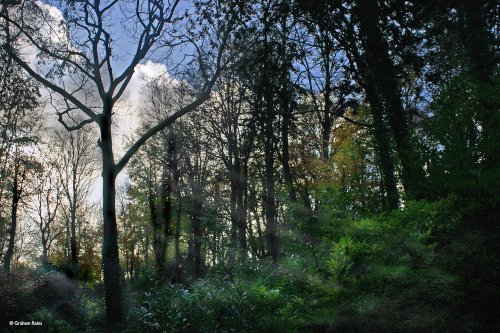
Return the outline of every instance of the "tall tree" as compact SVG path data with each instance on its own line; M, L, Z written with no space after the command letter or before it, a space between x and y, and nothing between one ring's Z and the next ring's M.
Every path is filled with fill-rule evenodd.
M417 165L414 156L410 141L410 133L408 125L409 118L402 106L401 91L398 84L393 62L390 56L388 43L379 22L382 20L380 8L376 1L357 0L353 11L359 26L360 39L364 50L365 71L363 75L365 78L366 90L373 89L373 96L369 97L372 108L381 108L391 128L402 168L402 181L408 199L420 199L420 185L425 176L421 167Z

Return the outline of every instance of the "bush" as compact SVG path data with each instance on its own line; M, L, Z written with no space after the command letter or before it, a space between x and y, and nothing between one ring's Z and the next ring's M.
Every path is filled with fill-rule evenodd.
M273 276L263 273L259 277L248 280L241 277L230 279L226 276L213 277L197 281L189 287L170 284L160 289L154 288L145 293L140 304L136 306L131 316L134 324L129 331L164 332L299 332L299 328L305 323L304 319L311 308L305 299L298 295L292 295L291 292L301 287L288 287L289 282L276 271Z

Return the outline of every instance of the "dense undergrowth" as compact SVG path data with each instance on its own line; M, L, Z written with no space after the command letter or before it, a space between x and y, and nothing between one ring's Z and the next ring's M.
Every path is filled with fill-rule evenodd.
M343 236L333 239L323 239L322 246L327 252L319 255L318 266L307 265L305 258L291 256L289 260L276 267L255 262L248 263L232 275L225 273L216 274L189 286L168 285L160 289L154 288L144 294L132 315L134 325L131 330L178 332L403 332L473 332L492 331L499 327L495 320L496 306L498 302L498 274L499 260L493 251L498 236L485 230L466 231L468 220L477 218L477 213L460 206L452 198L432 203L424 201L409 203L405 209L351 221L335 232ZM482 221L476 219L476 223L486 223L495 216L491 213ZM450 235L461 235L445 242ZM480 267L490 267L491 270L482 271ZM326 227L332 220L324 222Z
M404 209L353 220L340 219L326 214L319 219L320 228L331 231L315 241L314 254L289 253L277 266L263 259L249 259L244 263L212 267L203 279L187 281L183 284L158 283L151 275L144 274L137 280L129 281L126 295L129 312L126 325L118 330L129 332L492 332L498 330L499 278L498 235L495 210L468 206L452 198L431 203L426 201L408 203ZM12 319L41 321L45 324L38 331L53 332L104 332L103 307L99 287L77 287L60 273L26 269L1 278L0 301L2 305L1 322ZM288 242L307 248L307 242L299 242L293 233L288 233ZM16 283L9 283L8 279L15 279Z

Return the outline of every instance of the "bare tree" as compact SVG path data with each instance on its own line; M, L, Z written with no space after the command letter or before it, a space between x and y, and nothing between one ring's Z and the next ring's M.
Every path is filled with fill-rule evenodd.
M74 132L60 131L56 131L55 136L52 141L56 143L55 149L57 170L59 174L62 193L62 201L63 209L69 243L72 273L76 276L78 263L78 257L77 236L78 224L77 217L80 210L84 208L89 198L95 179L98 157L93 140L93 134L91 130L83 130Z
M42 151L40 155L42 159L40 172L36 173L32 181L34 189L34 193L32 197L32 207L35 217L34 221L40 233L42 252L41 263L46 266L49 262L48 256L50 248L55 239L64 231L64 226L57 224L57 219L60 214L62 197L61 182L61 178L57 171L57 166L51 159L52 156Z
M248 164L254 143L256 132L254 120L250 115L249 106L246 100L249 94L248 89L239 81L236 73L228 72L214 96L207 105L208 112L204 113L204 120L210 125L203 129L214 142L218 156L227 170L230 186L230 200L231 240L233 248L238 244L241 259L245 259L246 253L247 206L248 184Z

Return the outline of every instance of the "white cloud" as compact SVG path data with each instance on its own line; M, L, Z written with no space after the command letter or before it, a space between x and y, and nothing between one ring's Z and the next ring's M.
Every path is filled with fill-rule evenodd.
M158 78L164 76L168 76L168 73L167 68L165 64L157 63L154 62L150 60L149 60L144 64L140 64L136 67L136 71L134 74L134 76L138 75L142 75L147 78L153 79Z
M143 88L146 86L149 81L163 77L168 78L169 76L167 68L165 64L158 63L148 60L146 63L137 65L135 71L131 80L127 88L127 91L129 99L134 105L133 105L132 109L136 110L140 108L142 97Z
M49 26L44 26L44 30L42 30L42 34L46 35L46 36L50 37L51 41L57 43L67 43L68 41L65 31L63 23L65 20L63 15L61 11L57 8L51 5L44 3L40 1L36 1L37 6L47 13L53 24Z
M126 89L126 96L120 105L118 105L117 116L119 131L121 135L127 135L135 131L140 123L141 108L145 103L143 93L147 83L153 80L163 78L168 79L169 77L167 66L165 64L154 62L149 60L145 63L137 65L133 76Z

